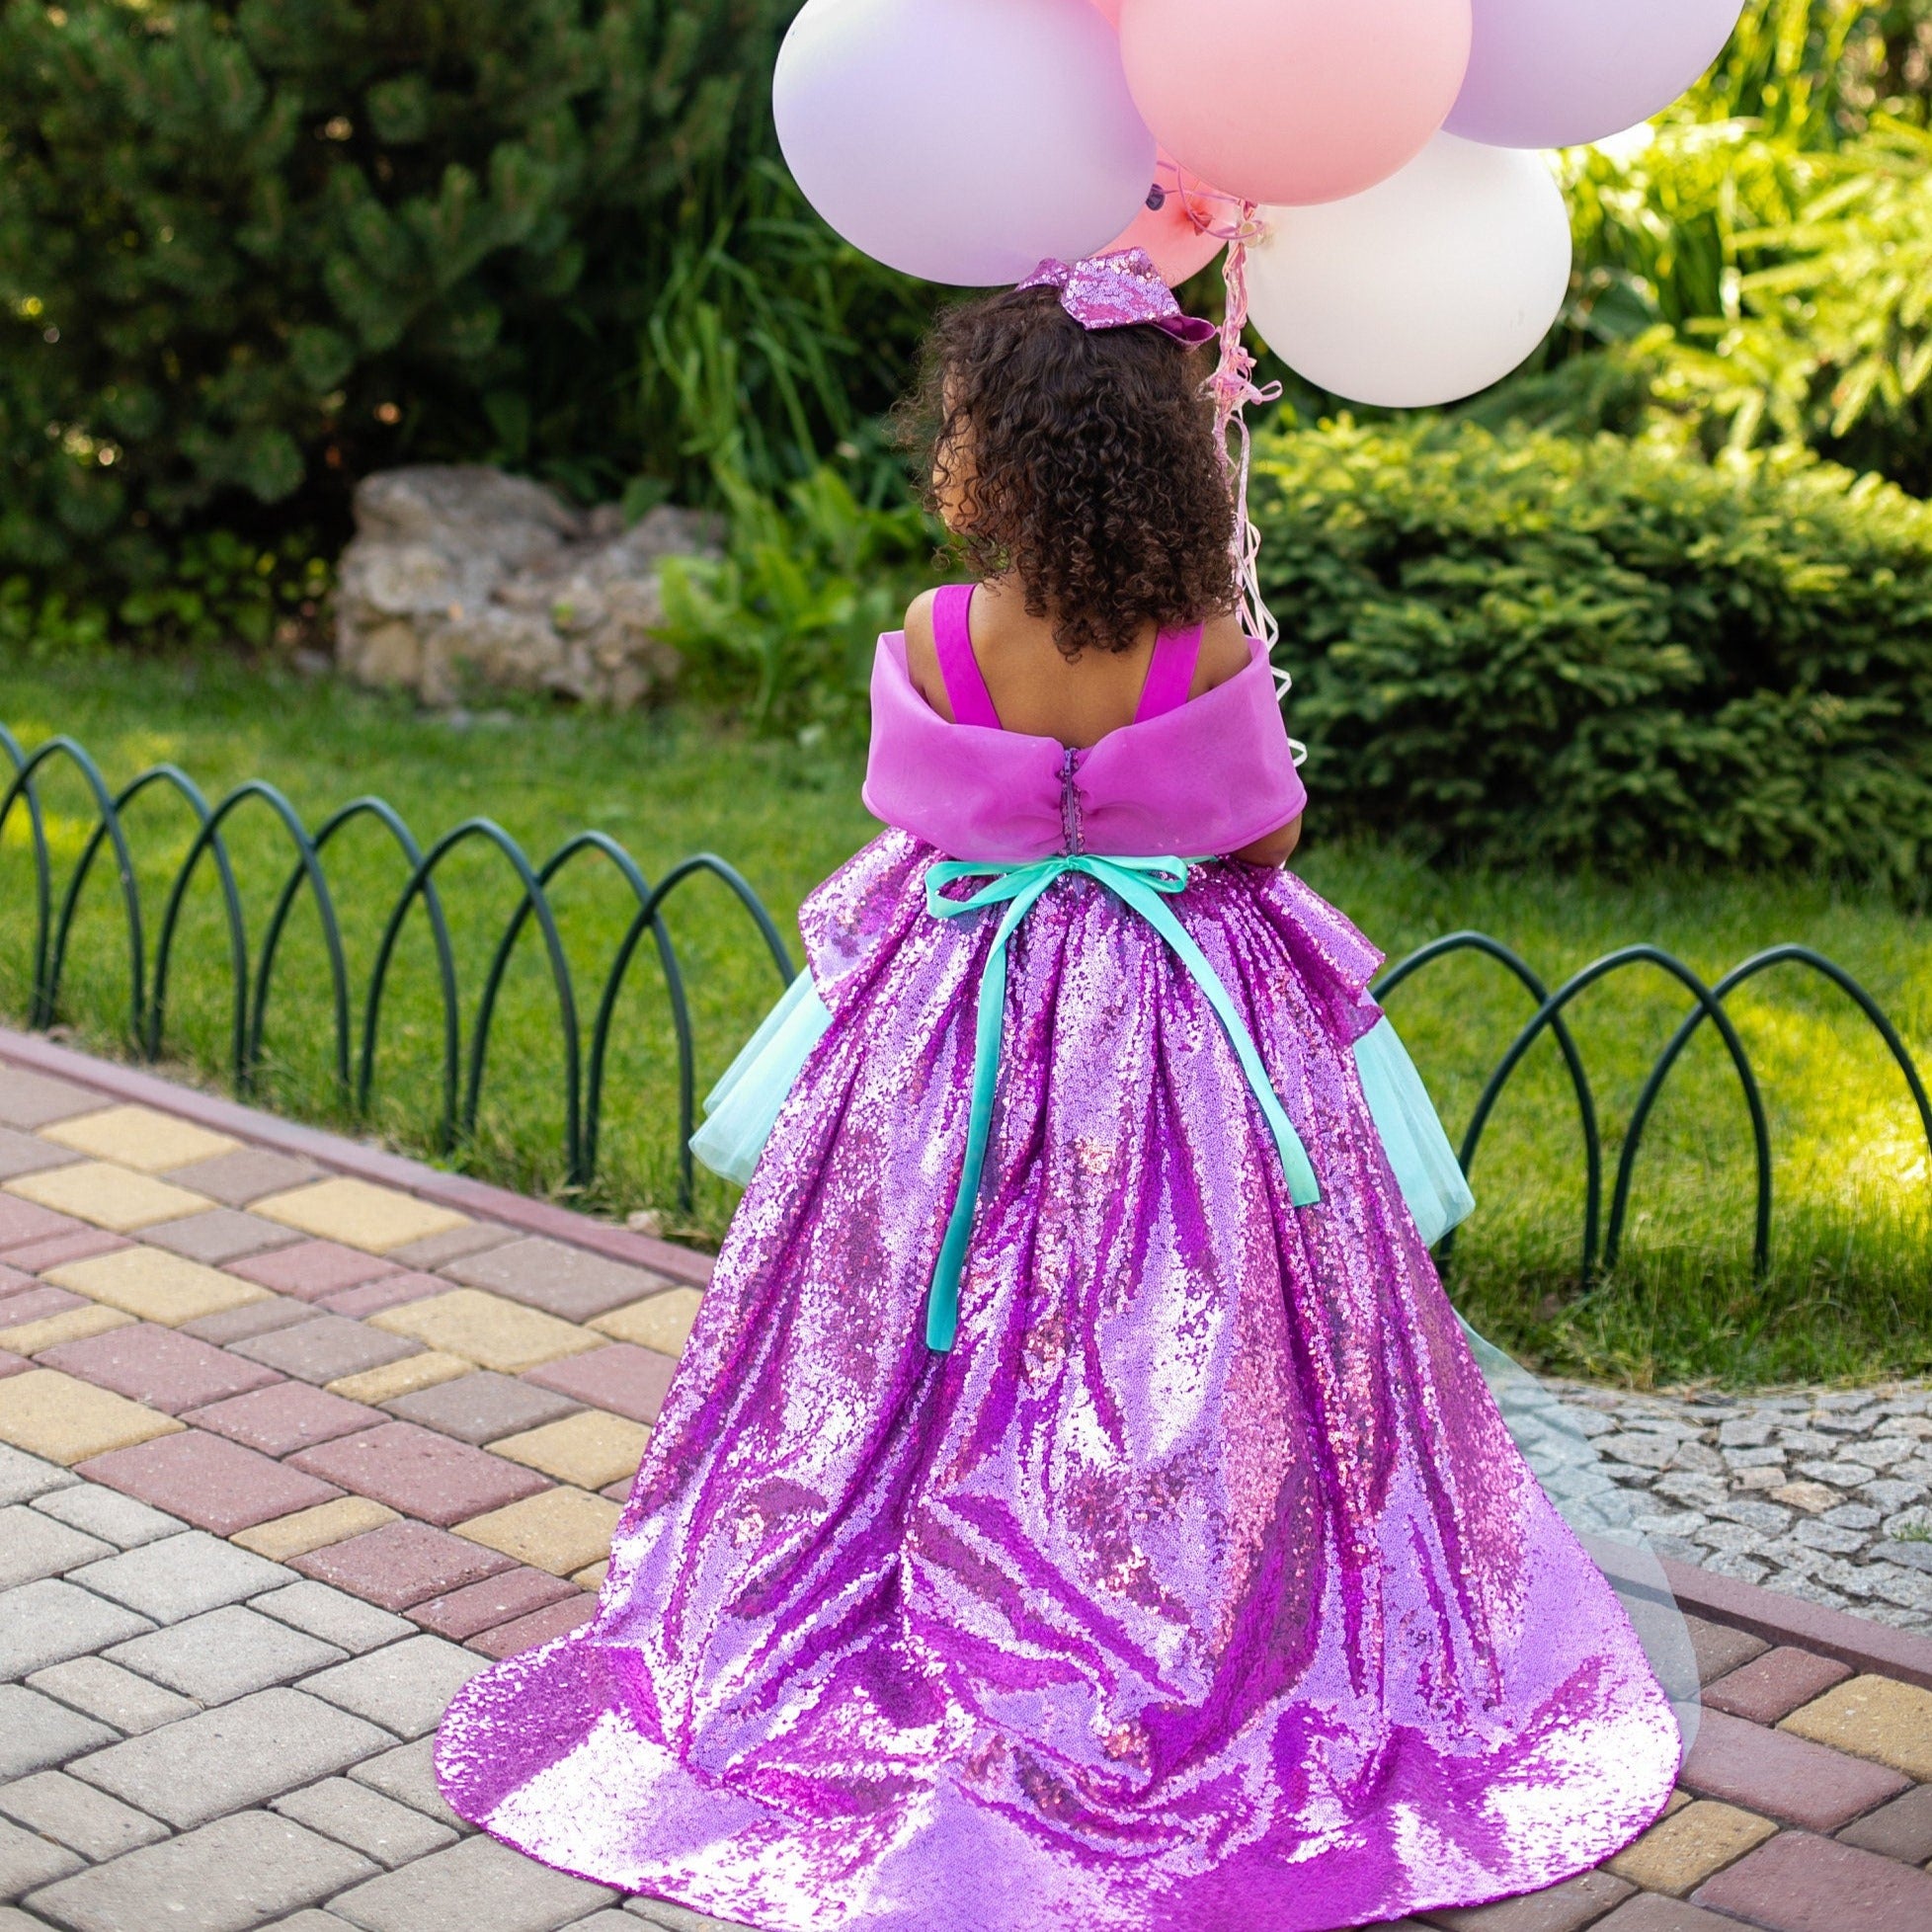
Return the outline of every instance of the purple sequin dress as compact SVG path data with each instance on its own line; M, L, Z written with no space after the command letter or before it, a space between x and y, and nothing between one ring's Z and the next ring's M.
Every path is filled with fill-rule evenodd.
M941 723L911 691L898 639L885 640L875 691L874 810L899 823L818 891L802 916L812 974L831 1014L745 1197L622 1521L596 1619L577 1635L494 1666L457 1694L438 1743L443 1788L460 1813L548 1865L772 1932L1319 1932L1543 1888L1602 1862L1661 1811L1680 1761L1678 1729L1622 1609L1514 1448L1397 1188L1365 1105L1350 1047L1379 1016L1365 990L1379 956L1345 919L1291 875L1204 863L1169 904L1236 1002L1321 1179L1322 1205L1297 1209L1226 1032L1169 947L1100 882L1060 878L1013 936L998 1095L951 1354L925 1345L924 1308L962 1167L978 991L995 916L933 919L926 889L941 841L903 820L952 811L985 858L1029 859L1113 826L1122 851L1236 849L1226 793L1198 775L1191 821L1174 762L1262 774L1243 796L1251 839L1292 815L1298 791L1263 657L1223 690L1063 761L1046 742ZM1152 845L1121 818L1166 784L1172 838Z

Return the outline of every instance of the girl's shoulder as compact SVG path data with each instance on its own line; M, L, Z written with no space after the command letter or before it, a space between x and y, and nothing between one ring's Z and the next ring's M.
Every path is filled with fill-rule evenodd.
M1230 682L1248 668L1252 660L1252 646L1239 615L1234 612L1224 612L1209 618L1204 625L1190 697L1197 697Z
M935 588L921 593L907 607L903 628L907 674L916 691L947 722L957 721L938 649L935 608L943 590ZM1210 617L1203 626L1189 697L1199 697L1239 677L1252 662L1252 645L1237 612L1223 612Z
M935 587L920 594L907 608L903 629L907 673L914 687L946 722L955 722L937 654L934 613L940 591Z

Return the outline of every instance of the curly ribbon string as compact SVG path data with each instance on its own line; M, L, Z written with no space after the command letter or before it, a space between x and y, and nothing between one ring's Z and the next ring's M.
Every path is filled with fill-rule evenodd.
M1226 295L1217 366L1208 383L1215 402L1217 443L1236 505L1235 564L1243 622L1249 635L1264 639L1271 655L1279 646L1280 626L1267 604L1259 582L1260 533L1250 514L1251 434L1245 413L1248 404L1269 404L1281 399L1281 383L1258 386L1253 382L1254 359L1247 349L1244 334L1248 312L1247 274L1248 247L1267 233L1255 203L1192 185L1176 170L1174 189L1189 219L1199 231L1227 242L1223 268ZM1281 698L1292 688L1292 675L1279 665L1273 669ZM1291 740L1297 765L1306 760L1307 748ZM1231 432L1238 441L1239 457L1231 449Z

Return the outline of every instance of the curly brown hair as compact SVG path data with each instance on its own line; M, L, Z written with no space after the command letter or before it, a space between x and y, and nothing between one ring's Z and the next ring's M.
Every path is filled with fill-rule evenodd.
M1056 290L1043 287L998 293L942 311L927 341L922 385L901 411L902 432L926 457L926 507L936 514L942 494L953 497L951 531L968 570L979 579L1009 573L1019 581L1030 615L1051 619L1058 647L1071 659L1091 648L1120 652L1133 648L1150 622L1162 628L1186 627L1235 606L1234 508L1215 441L1207 355L1148 325L1089 332L1063 310Z

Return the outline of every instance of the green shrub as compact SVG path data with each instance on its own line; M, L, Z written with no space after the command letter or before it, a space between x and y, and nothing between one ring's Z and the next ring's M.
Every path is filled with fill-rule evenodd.
M197 651L242 646L260 654L272 645L283 651L318 639L334 578L330 564L297 535L270 544L218 529L186 534L146 583L113 604L99 598L40 590L28 574L16 573L0 581L0 644L30 662L99 656L116 640Z
M1285 632L1281 658L1299 681L1289 717L1312 748L1308 776L1326 819L1453 850L1634 869L1664 858L1842 868L1915 891L1932 858L1932 510L1894 488L1792 452L1708 463L1662 447L1446 424L1365 429L1345 422L1259 440L1254 490L1267 592Z
M774 426L748 455L796 477L889 396L878 369L918 322L914 285L866 266L806 214L789 181L768 169L767 73L791 0L248 0L6 2L0 6L0 570L28 570L39 582L140 587L183 528L339 529L356 476L402 459L498 459L589 494L612 495L642 470L681 490L708 478L714 431L686 420L718 387Z
M723 561L672 558L664 566L665 635L684 656L687 692L742 705L749 723L764 734L850 738L863 731L869 678L878 636L898 625L912 597L931 581L939 532L913 506L876 510L860 503L838 472L824 467L773 501L725 471L732 510L730 545Z

